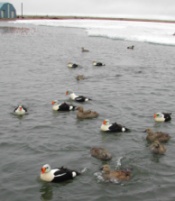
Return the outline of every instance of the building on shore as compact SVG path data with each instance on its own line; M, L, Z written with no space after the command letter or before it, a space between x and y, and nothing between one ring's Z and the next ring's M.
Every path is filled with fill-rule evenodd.
M16 10L12 4L5 2L1 2L0 5L0 19L15 19L17 17L16 12Z

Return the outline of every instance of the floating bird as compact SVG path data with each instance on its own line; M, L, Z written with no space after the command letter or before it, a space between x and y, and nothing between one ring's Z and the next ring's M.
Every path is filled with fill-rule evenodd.
M14 110L14 113L20 116L26 114L27 112L27 108L22 105L17 106Z
M150 150L155 154L164 154L166 151L166 149L164 145L162 144L157 140L153 142L150 146Z
M77 114L77 118L80 119L89 119L98 117L100 115L96 112L91 110L84 110L82 106L79 106L75 109L78 110Z
M128 46L127 49L132 49L133 50L134 49L134 45L130 46Z
M92 62L93 66L104 66L106 65L101 62L98 62L94 61Z
M157 112L159 113L155 113L154 116L154 120L157 122L166 122L171 120L171 113L165 113Z
M102 124L101 127L101 131L110 132L124 132L131 131L129 129L121 125L116 123L117 122L110 124L110 123L108 119L105 119Z
M85 78L85 76L83 75L77 75L76 78L76 80L80 81L78 80L84 80Z
M79 175L80 175L80 173L76 171L68 169L63 167L54 169L51 169L50 165L48 164L46 164L41 168L40 179L47 182L61 182L72 179Z
M149 128L144 131L149 135L147 135L146 140L150 141L148 142L154 142L152 141L159 140L161 142L166 142L170 139L170 135L166 133L158 131L159 132L153 132L152 129Z
M111 181L120 180L118 181L123 181L127 180L126 181L130 179L131 177L131 171L129 170L111 170L109 165L105 164L105 166L104 164L101 170L102 170L102 178L103 176L104 180Z
M92 156L96 158L104 161L111 160L112 158L112 154L108 152L109 151L104 148L100 147L92 147L90 151L91 155Z
M82 52L89 52L89 50L88 50L83 47L81 48Z
M72 68L77 68L78 66L78 64L73 63L69 62L67 65L67 67Z
M53 106L52 107L53 110L56 111L70 111L75 110L76 106L75 106L71 104L69 104L65 102L61 104L60 103L59 105L57 100L53 100L52 103Z
M86 97L81 95L81 96L76 95L74 92L70 91L66 91L66 95L69 95L71 97L69 98L77 102L84 102L92 100L92 99Z

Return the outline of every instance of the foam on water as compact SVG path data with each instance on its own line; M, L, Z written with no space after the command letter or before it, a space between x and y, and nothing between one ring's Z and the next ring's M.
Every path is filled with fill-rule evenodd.
M173 35L175 32L175 24L171 23L165 23L145 22L123 21L101 20L18 20L13 23L22 24L30 24L47 26L64 27L79 28L86 29L87 33L89 36L100 37L106 37L111 39L122 40L134 41L154 43L156 44L171 45L175 46L175 36Z

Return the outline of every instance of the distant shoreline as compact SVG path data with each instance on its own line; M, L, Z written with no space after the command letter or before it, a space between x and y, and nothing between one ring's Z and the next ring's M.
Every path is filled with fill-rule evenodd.
M0 21L23 20L68 20L72 19L77 20L105 20L122 21L127 21L144 22L148 22L165 23L175 23L175 20L171 20L155 19L143 19L135 18L113 17L95 17L77 16L54 16L48 15L44 16L40 15L25 15L23 16L17 16L17 18L15 19L0 19Z

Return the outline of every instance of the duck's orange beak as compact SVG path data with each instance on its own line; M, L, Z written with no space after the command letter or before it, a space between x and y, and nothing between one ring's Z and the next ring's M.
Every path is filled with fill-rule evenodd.
M46 168L42 167L41 170L42 174L44 174L46 170Z
M103 124L106 125L106 120L105 121L104 119Z
M154 118L158 117L156 116L158 115L154 114Z
M52 101L51 104L54 105L55 103L55 101Z

